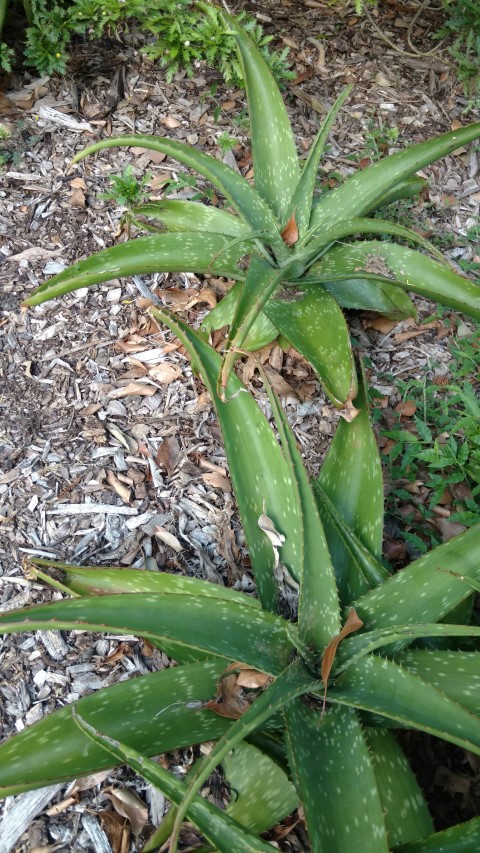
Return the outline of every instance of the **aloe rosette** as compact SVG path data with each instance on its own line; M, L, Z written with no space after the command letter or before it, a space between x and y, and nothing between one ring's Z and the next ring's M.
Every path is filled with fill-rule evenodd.
M382 474L365 403L363 381L355 402L361 413L352 423L341 422L317 480L309 480L287 418L267 385L277 434L234 373L228 378L226 403L217 386L222 357L198 334L169 312L152 310L155 319L167 324L184 345L212 396L221 429L258 589L258 599L199 580L158 572L71 566L44 560L33 561L32 570L75 597L0 615L0 631L10 633L54 628L110 631L143 636L175 658L179 665L98 691L44 718L0 746L0 794L6 796L125 762L162 790L174 806L147 848L153 850L170 836L172 852L184 817L197 826L205 841L204 851L266 851L275 849L262 834L303 804L311 849L317 853L370 851L473 850L479 838L479 820L436 834L424 796L391 728L417 728L480 755L480 653L475 651L480 629L471 624L449 624L448 617L480 584L480 526L474 527L391 576L380 561ZM245 670L263 675L261 686L239 714L220 716L215 699L228 672ZM197 762L183 783L147 757L207 740L216 742L210 754ZM218 763L237 794L224 812L201 797L201 787ZM298 621L294 623L281 616L285 584L298 591ZM258 520L266 516L284 540L276 552ZM449 650L431 649L425 639L449 638ZM454 649L468 637L472 651ZM365 490L377 499L365 502Z
M194 202L169 200L146 202L130 211L134 221L151 234L104 250L54 276L24 301L30 307L75 289L135 274L182 271L223 276L238 282L206 318L204 332L229 325L219 383L224 392L233 363L244 350L255 350L280 335L310 361L334 406L349 411L358 389L349 335L342 308L371 310L397 318L415 316L416 309L406 292L416 293L480 318L480 288L450 268L433 245L412 230L370 216L374 210L392 201L418 193L425 183L415 172L480 136L480 122L407 148L349 177L345 183L315 199L315 180L331 127L352 88L348 86L337 99L323 123L304 163L299 158L287 111L272 74L250 38L232 16L221 11L228 30L237 43L248 98L254 174L254 187L237 171L200 150L171 139L138 134L100 140L75 156L73 162L111 146L139 147L165 154L206 177L225 200L228 211Z

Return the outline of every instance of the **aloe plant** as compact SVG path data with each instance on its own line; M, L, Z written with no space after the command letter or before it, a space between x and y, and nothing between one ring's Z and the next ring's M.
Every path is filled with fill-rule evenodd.
M211 312L204 325L204 331L230 326L218 382L222 397L234 362L244 350L255 350L280 334L310 361L333 404L352 416L351 403L358 390L348 330L341 308L367 309L397 317L415 316L415 307L405 291L415 292L480 318L480 289L452 269L431 244L412 230L369 216L377 207L419 191L424 183L414 175L420 169L480 136L480 122L405 149L350 177L344 184L316 199L314 195L315 180L331 127L352 87L347 87L338 97L322 125L305 162L300 162L286 109L270 69L251 40L234 18L222 11L226 27L235 39L243 69L249 107L255 188L236 171L200 150L167 138L141 135L126 135L97 142L75 156L72 162L111 146L133 146L161 152L204 175L225 199L229 209L218 209L185 200L142 203L132 210L133 219L153 234L102 251L56 275L24 300L29 307L78 288L128 275L167 271L211 273L237 280L237 284ZM422 252L403 246L416 245ZM388 242L384 236L393 237L397 242Z
M340 423L317 481L310 482L286 416L267 384L277 434L234 373L228 379L225 402L217 383L222 357L198 334L167 311L151 311L178 336L211 394L225 441L228 462L251 557L259 599L195 579L181 578L158 572L73 566L34 559L31 570L73 597L0 615L0 631L8 633L48 629L104 630L144 636L179 662L177 666L112 686L55 712L0 745L0 795L7 796L125 762L161 789L174 805L146 849L154 850L169 838L172 853L184 817L197 826L208 851L272 851L276 849L261 835L303 804L310 846L313 852L478 850L479 820L436 834L422 791L391 729L398 727L418 728L480 755L480 652L456 650L455 639L480 637L479 627L448 622L457 607L471 597L480 580L480 524L439 547L392 576L380 562L382 523L382 473L365 403L363 380L355 404L361 412L352 423ZM197 761L184 783L147 757L212 739L217 742L208 756ZM199 796L203 783L219 763L234 795L225 812ZM294 622L280 615L294 594L298 599L298 619ZM449 638L449 650L432 648L432 638Z

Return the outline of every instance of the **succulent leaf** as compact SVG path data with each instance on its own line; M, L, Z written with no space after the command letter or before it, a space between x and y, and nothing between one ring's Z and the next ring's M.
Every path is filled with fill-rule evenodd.
M154 201L142 204L132 208L131 212L135 217L142 216L155 220L160 226L171 232L182 231L198 231L248 239L250 230L240 217L231 214L224 210L213 206L191 201L169 199L160 201Z

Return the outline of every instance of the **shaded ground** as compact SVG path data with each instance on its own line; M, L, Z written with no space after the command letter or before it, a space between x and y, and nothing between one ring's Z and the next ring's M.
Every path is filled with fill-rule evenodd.
M0 191L0 601L8 609L43 599L49 594L23 576L21 561L28 553L84 563L140 565L149 557L159 566L240 587L249 585L249 563L234 506L218 430L208 399L170 333L152 326L134 284L124 280L77 293L22 314L19 301L50 274L96 250L126 238L119 209L98 197L109 188L109 174L119 174L129 162L138 178L149 171L151 195L161 198L165 182L180 173L176 164L146 152L110 149L67 174L68 160L94 138L134 131L170 135L222 156L217 140L225 130L238 141L226 158L248 175L251 159L244 118L245 93L226 89L216 74L201 66L193 80L178 77L167 85L163 72L143 58L132 39L127 43L79 44L68 76L61 80L10 79L2 114L13 130ZM424 59L396 52L381 39L368 20L309 0L303 5L262 6L261 22L288 45L298 78L285 94L300 149L307 152L323 114L347 81L356 86L335 127L321 177L325 183L350 173L384 152L479 118L478 111L464 115L465 99L444 56ZM41 634L0 640L2 738L8 736L63 703L124 678L161 667L167 662L134 639L96 638L78 632L71 636ZM453 261L478 259L478 245L465 237L478 222L480 187L477 152L473 146L425 170L430 186L413 218L426 234L443 233ZM394 408L400 399L394 384L383 375L433 378L448 373L449 353L445 317L427 330L405 323L393 329L372 326L371 318L350 318L360 350L371 359L371 381ZM294 353L270 346L261 354L313 471L318 467L337 420L308 366ZM78 792L58 815L32 817L18 850L54 843L58 850L108 850L95 816L110 805L104 790L94 779L90 790ZM478 766L447 746L425 784L437 812L451 822L478 813ZM219 280L183 275L152 277L149 283L164 302L197 324L226 288ZM397 2L378 21L388 38L404 50L409 13ZM149 787L125 773L113 775L151 803L150 822L159 822L163 807ZM433 47L429 35L437 22L423 20L411 30L416 46ZM433 757L424 744L418 773L425 778ZM176 197L189 197L206 187L200 178L196 188L181 189ZM418 299L421 318L432 314L432 305ZM252 363L246 362L244 379L254 383ZM0 853L12 848L0 837ZM302 840L292 839L293 849L302 849ZM132 838L130 850L141 849Z

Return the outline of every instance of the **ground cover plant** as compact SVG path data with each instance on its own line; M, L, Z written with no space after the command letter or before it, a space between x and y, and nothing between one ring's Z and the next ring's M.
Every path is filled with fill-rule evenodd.
M257 52L232 19L228 20L243 53L254 133L255 189L215 159L167 140L153 140L206 174L240 214L199 205L154 209L153 221L168 215L170 228L189 226L185 231L155 234L108 250L52 279L26 301L33 305L95 281L163 269L215 270L238 279L225 360L204 338L165 310L152 313L179 337L212 397L220 424L258 591L258 599L211 584L163 573L36 564L35 573L50 574L56 587L77 597L1 615L0 631L15 632L45 628L103 630L145 636L180 665L93 694L37 723L0 747L0 793L5 796L125 761L161 788L175 807L148 850L170 838L172 852L185 815L206 838L203 850L256 851L276 849L261 835L302 803L312 851L398 851L475 849L480 831L479 819L436 835L421 791L391 728L417 728L480 754L478 629L472 619L473 595L479 584L479 525L422 557L397 575L390 575L380 560L383 513L381 466L367 411L363 379L358 383L345 321L334 296L345 281L350 289L339 301L358 299L397 315L414 310L404 290L425 290L478 315L478 288L438 260L384 241L344 244L343 238L378 226L362 217L374 204L419 185L410 175L432 158L460 145L458 133L410 150L375 165L367 180L362 172L311 207L317 161L334 115L330 115L300 176L281 99ZM317 481L310 483L285 414L267 384L275 431L231 368L240 348L258 346L262 322L265 337L287 332L311 359L335 403L345 411ZM218 741L208 757L198 762L184 784L147 757L208 739ZM197 796L203 782L219 763L233 793L226 813ZM275 116L270 138L260 120L267 108ZM273 321L258 314L272 303ZM480 134L478 126L461 137L465 141ZM247 274L239 260L251 256ZM392 229L380 221L380 234ZM210 243L207 226L216 228Z

